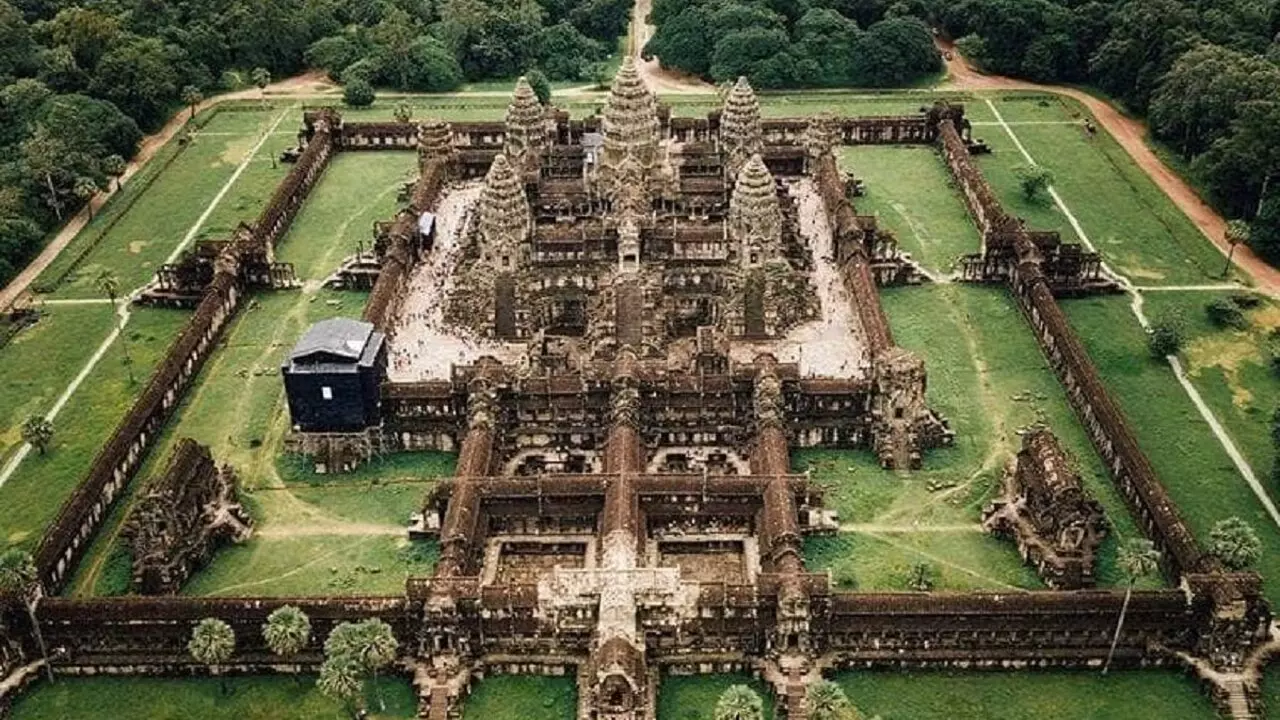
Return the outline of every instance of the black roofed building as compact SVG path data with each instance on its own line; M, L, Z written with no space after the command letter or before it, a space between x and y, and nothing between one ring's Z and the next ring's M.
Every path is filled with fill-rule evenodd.
M370 323L346 318L336 318L315 323L294 347L281 368L294 429L304 432L357 432L380 423L379 388L385 376L387 361L386 337Z

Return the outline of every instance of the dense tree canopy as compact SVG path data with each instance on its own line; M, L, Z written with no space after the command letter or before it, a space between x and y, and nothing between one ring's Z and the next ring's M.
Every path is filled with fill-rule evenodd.
M723 82L745 74L756 88L860 86L893 86L908 83L939 70L941 66L929 27L920 18L890 13L891 5L870 0L853 1L749 0L656 0L649 18L658 28L643 52L649 56L658 56L664 65Z

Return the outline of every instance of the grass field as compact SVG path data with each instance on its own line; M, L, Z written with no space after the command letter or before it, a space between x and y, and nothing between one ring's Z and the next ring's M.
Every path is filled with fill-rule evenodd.
M1114 672L1105 677L1087 672L1026 670L1019 672L846 672L834 677L864 717L885 720L1123 720L1147 718L1177 718L1181 720L1211 720L1217 717L1210 699L1199 690L1195 681L1176 672L1153 670Z
M252 676L226 678L229 694L222 695L219 679L210 678L186 678L178 679L121 677L59 678L55 684L42 683L17 699L13 710L13 720L64 720L88 718L107 720L344 720L351 717L340 704L324 696L316 689L314 677ZM371 720L409 719L416 717L416 696L409 682L396 678L381 678L379 682L380 693L387 706L386 712L379 712L372 692L366 691L367 707L375 711L368 716Z
M463 720L573 720L577 715L577 690L575 678L571 676L509 675L492 675L473 684L470 695L464 700L462 716Z
M1120 404L1152 464L1194 532L1204 543L1213 524L1229 516L1240 516L1254 526L1265 545L1259 567L1267 595L1272 602L1280 601L1280 532L1270 520L1166 364L1148 357L1146 336L1129 309L1127 297L1112 297L1065 301L1062 306L1084 342L1103 379Z
M773 701L771 692L765 683L751 676L743 674L716 674L712 675L663 675L658 689L657 708L657 720L712 720L716 703L722 693L732 685L745 684L757 691L764 701L764 720L773 720Z
M992 101L1002 117L1013 124L1014 134L1037 163L1054 171L1054 187L1111 267L1141 285L1186 284L1217 280L1223 264L1220 255L1191 222L1104 131L1091 138L1077 122L1085 110L1073 101L1046 96L1037 99L1015 94ZM1060 229L1067 240L1076 238L1064 215L1049 201L1027 201L1022 195L1013 169L1027 162L1008 135L1000 126L981 126L974 131L992 146L993 154L979 157L979 164L1009 211L1026 218L1033 229Z
M32 451L0 490L0 544L33 548L61 505L86 474L93 459L113 431L120 418L145 386L146 381L186 317L186 312L157 309L135 309L127 330L133 372L137 382L130 384L118 341L111 346L54 422L54 442L46 455ZM21 377L30 377L29 371L4 375L6 383ZM89 337L85 343L95 348L107 334L104 330L102 337ZM5 358L16 349L12 342L0 356Z
M419 453L372 465L359 476L317 485L295 463L285 462L286 478L277 469L289 418L278 368L291 347L313 322L335 316L359 317L367 295L322 289L321 282L360 241L368 241L372 221L394 214L396 189L413 173L413 153L345 154L336 158L277 251L278 260L293 263L303 289L259 294L241 311L201 373L139 475L146 478L162 470L174 442L186 436L210 446L216 459L237 468L248 506L258 523L254 539L219 554L212 565L193 579L185 591L196 594L398 593L407 575L428 573L434 561L434 546L409 544L404 532L410 514L417 510L431 478L451 471L452 457ZM127 582L127 555L122 552L118 533L137 490L136 486L112 515L73 582L72 591L79 594L115 594L123 591ZM385 484L387 477L401 477L401 482Z

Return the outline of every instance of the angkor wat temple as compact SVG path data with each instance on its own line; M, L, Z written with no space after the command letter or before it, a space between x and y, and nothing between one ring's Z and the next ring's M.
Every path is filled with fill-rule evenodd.
M1107 288L1098 257L1006 214L969 156L963 107L941 104L902 117L765 119L744 80L705 118L674 117L645 87L627 59L600 114L582 119L539 105L526 83L519 84L504 123L353 123L330 108L307 112L299 161L259 222L162 270L154 300L199 303L192 322L49 532L36 555L44 598L36 616L58 672L200 672L184 648L194 621L222 617L242 637L231 671L312 670L319 663L324 633L339 621L378 616L394 627L425 718L456 718L473 679L496 672L570 673L578 679L580 719L653 719L661 674L751 670L772 685L780 717L804 719L807 685L827 671L851 667L1096 668L1113 652L1116 667L1207 666L1206 685L1231 717L1260 717L1258 686L1238 678L1267 638L1271 616L1255 574L1228 572L1201 550L1143 454L1054 297ZM323 373L350 374L363 349L335 353L298 391L361 410L366 428L298 427L288 442L327 470L353 466L376 452L431 448L457 452L456 474L425 497L413 534L438 537L441 554L431 577L410 577L402 596L350 598L55 598L245 293L291 279L271 250L333 153L417 148L420 174L397 217L377 225L373 256L349 281L373 285L362 317L391 349L359 368L379 371L380 382L325 383ZM863 448L900 473L919 467L925 453L952 440L947 424L925 404L926 367L918 356L896 345L877 288L923 279L889 233L851 204L852 182L837 169L836 147L857 144L936 145L983 236L983 252L965 260L961 280L1008 284L1137 523L1161 553L1170 588L1138 591L860 592L835 588L829 574L804 567L804 536L835 529L820 487L790 466L792 447ZM1049 436L1030 440L1014 476L1033 514L1025 526L1079 551L1049 584L1089 586L1098 524ZM315 624L313 644L287 664L267 652L256 629L268 613L286 603L302 607ZM0 676L36 660L35 635L16 597L0 615Z

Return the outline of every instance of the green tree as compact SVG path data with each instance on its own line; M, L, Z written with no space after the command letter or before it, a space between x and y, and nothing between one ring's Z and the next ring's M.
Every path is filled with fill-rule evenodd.
M91 95L111 101L144 128L155 128L162 122L166 110L177 97L178 77L170 50L157 38L139 38L115 46L106 53L98 64L89 88Z
M1242 330L1248 328L1248 322L1239 306L1229 298L1221 297L1213 300L1206 305L1206 313L1211 323L1220 328L1228 327Z
M352 107L366 107L372 105L376 98L374 90L368 81L361 78L355 78L346 83L343 97L346 104Z
M53 440L54 430L52 422L42 415L30 415L24 421L21 427L21 435L23 440L37 449L40 455L45 455Z
M394 112L394 116L397 122L402 123L409 123L413 114L412 106L406 102L402 101L396 104Z
M1054 178L1052 171L1035 163L1017 166L1015 170L1024 198L1029 201L1039 201L1043 200L1048 189L1052 185Z
M551 100L552 92L550 84L546 75L541 70L534 68L526 75L526 79L529 83L540 103L547 106Z
M1134 586L1138 579L1156 572L1159 567L1160 555L1151 541L1145 538L1132 538L1122 543L1118 550L1117 564L1127 579L1126 592L1107 657L1102 669L1104 676L1108 671L1123 627Z
M296 606L286 605L272 611L262 629L264 640L273 653L285 659L291 658L306 647L311 635L311 624L307 615Z
M1193 48L1178 58L1162 78L1150 101L1149 120L1156 135L1179 143L1184 158L1190 159L1204 151L1215 141L1229 132L1244 102L1280 96L1280 68L1258 56L1206 43Z
M64 142L41 125L36 127L35 132L21 144L21 152L23 163L27 171L42 187L44 203L53 210L57 219L61 222L67 173L65 164L71 151Z
M326 657L320 668L317 686L323 694L341 702L354 720L359 720L361 707L360 697L364 681L364 669L359 659L350 653L330 654L326 650Z
M763 702L759 694L747 685L735 684L726 689L719 698L715 706L713 716L715 720L763 720Z
M106 156L101 163L102 171L108 176L113 179L115 191L120 189L120 179L127 169L126 161L119 155L114 154Z
M332 631L325 644L326 662L330 659L354 658L358 663L362 673L372 675L374 689L380 708L386 710L378 687L377 678L379 670L388 666L395 660L399 645L390 626L378 618L370 618L356 623L346 622L340 624Z
M342 35L321 38L310 45L305 54L305 60L309 66L325 70L330 79L337 80L348 66L360 59L361 51L354 41Z
M1261 542L1255 530L1243 519L1233 516L1220 521L1214 525L1209 535L1208 552L1219 560L1230 570L1242 570L1255 564L1261 556L1262 552Z
M21 599L24 605L45 665L46 676L53 683L53 674L48 662L48 656L46 647L36 614L36 610L43 593L39 580L38 572L31 555L25 551L15 548L11 548L0 555L0 593L11 594Z
M255 67L251 73L251 81L259 90L260 99L265 105L265 89L271 82L271 75L270 71L263 67Z
M93 178L85 176L81 176L76 178L73 188L74 194L84 203L89 215L90 221L93 217L92 199L100 190L97 183Z
M1148 350L1153 359L1162 360L1179 352L1183 344L1184 331L1181 319L1175 315L1170 314L1155 318L1148 332Z
M196 85L186 85L182 91L182 102L189 107L190 111L189 120L193 120L199 105L204 99L204 95Z
M1222 274L1223 279L1228 276L1236 247L1241 244L1249 242L1251 231L1250 225L1247 221L1236 219L1228 222L1224 234L1224 239L1228 244L1228 252Z
M97 288L108 298L114 309L120 293L119 279L109 270L103 269L96 278ZM136 384L136 379L132 367L132 362L127 334L125 330L125 317L120 316L118 326L122 352L122 363L125 367L130 385Z
M907 582L907 587L911 590L919 592L926 592L930 591L934 588L936 572L932 566L925 562L918 562L913 565L910 571Z
M821 679L810 684L806 694L810 720L861 720L861 715L849 700L842 688L832 680Z
M193 630L188 646L188 651L194 660L208 666L211 674L220 678L220 688L223 695L227 694L227 686L220 667L231 659L234 653L236 641L234 631L226 622L215 618L205 618L198 623Z

